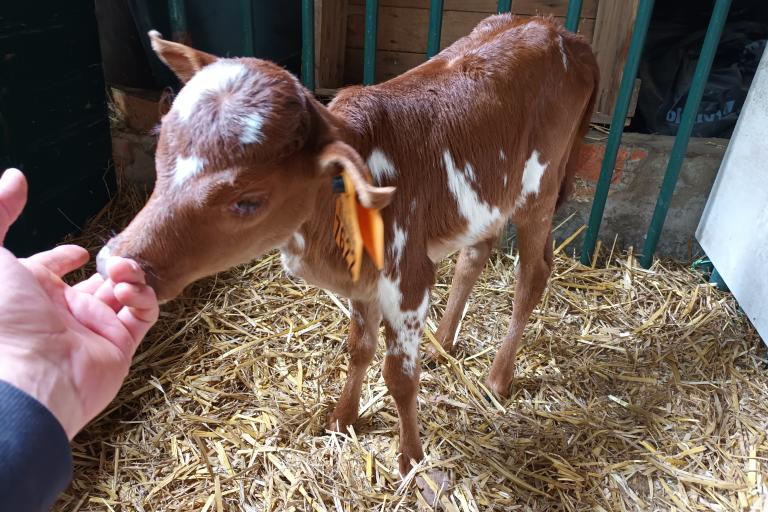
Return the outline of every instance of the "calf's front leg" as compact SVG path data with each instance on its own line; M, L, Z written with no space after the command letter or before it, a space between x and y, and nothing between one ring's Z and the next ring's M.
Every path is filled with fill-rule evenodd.
M383 369L383 376L388 389L395 402L400 423L400 443L399 466L401 475L405 475L411 470L411 460L420 461L424 456L419 435L419 424L417 414L417 397L419 386L420 365L419 350L429 304L429 295L434 269L430 261L420 265L410 265L404 261L401 266L390 273L382 275L379 287L380 302L385 324L386 352Z
M329 430L345 433L348 426L353 425L357 419L362 386L366 372L375 354L377 343L378 331L381 321L381 314L380 309L376 301L371 302L351 301L350 306L351 325L347 341L349 356L349 364L347 378L342 392L335 408L329 419L328 426Z

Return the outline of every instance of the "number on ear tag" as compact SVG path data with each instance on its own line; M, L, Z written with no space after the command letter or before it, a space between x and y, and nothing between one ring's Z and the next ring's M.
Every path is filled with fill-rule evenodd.
M351 179L342 171L341 177L343 184L343 191L339 191L336 200L336 204L333 229L335 242L341 250L344 260L354 282L358 281L362 262L363 242L357 216L357 205L355 189Z
M334 238L341 251L346 264L354 282L358 281L362 264L363 247L368 254L375 266L379 270L383 269L384 259L384 236L383 221L379 210L365 208L358 203L355 189L352 181L346 173L342 172L334 181L334 190L337 194L333 230Z

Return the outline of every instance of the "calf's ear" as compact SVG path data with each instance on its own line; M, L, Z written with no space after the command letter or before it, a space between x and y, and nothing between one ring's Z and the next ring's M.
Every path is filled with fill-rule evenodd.
M373 185L370 171L358 153L350 146L342 141L336 140L326 145L319 154L318 161L321 172L330 176L340 173L342 170L346 172L353 182L361 205L367 208L381 209L387 206L391 201L396 187L378 187Z
M328 109L317 101L307 92L307 105L310 115L310 132L307 143L310 150L317 155L317 164L320 173L325 175L329 178L342 172L346 172L354 184L360 204L366 208L381 209L387 206L391 201L396 187L378 187L374 185L370 171L358 152L348 144L340 140L339 134L341 123Z
M152 30L149 34L152 48L158 56L178 77L182 83L186 83L199 71L204 67L218 60L216 56L197 50L182 44L164 40L159 32Z

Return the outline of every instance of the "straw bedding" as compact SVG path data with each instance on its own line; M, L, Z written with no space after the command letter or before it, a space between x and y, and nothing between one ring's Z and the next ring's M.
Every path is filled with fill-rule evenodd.
M552 280L526 329L511 400L489 401L482 383L509 320L515 280L513 255L496 252L474 290L460 328L458 357L423 373L420 401L421 432L428 458L416 471L438 468L450 473L454 485L437 496L442 510L467 511L506 510L767 510L768 446L768 371L765 348L730 296L705 285L698 276L680 265L658 262L649 272L639 268L631 254L604 250L595 268L584 267L565 254L567 247L557 253ZM284 275L275 253L192 286L182 298L164 307L161 320L146 339L119 397L74 441L75 477L55 510L170 511L414 510L428 507L410 476L403 481L395 473L398 436L396 413L380 373L383 347L372 365L363 391L361 420L349 435L330 435L323 428L345 378L346 301ZM95 249L142 201L128 189L89 228L81 243ZM453 260L440 265L425 343L433 343L432 333L446 303Z

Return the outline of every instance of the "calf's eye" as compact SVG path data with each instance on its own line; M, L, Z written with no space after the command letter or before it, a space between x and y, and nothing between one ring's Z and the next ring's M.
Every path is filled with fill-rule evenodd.
M251 215L258 212L262 208L263 204L263 200L251 199L245 199L236 202L232 204L231 209L234 213L242 216L246 216Z

